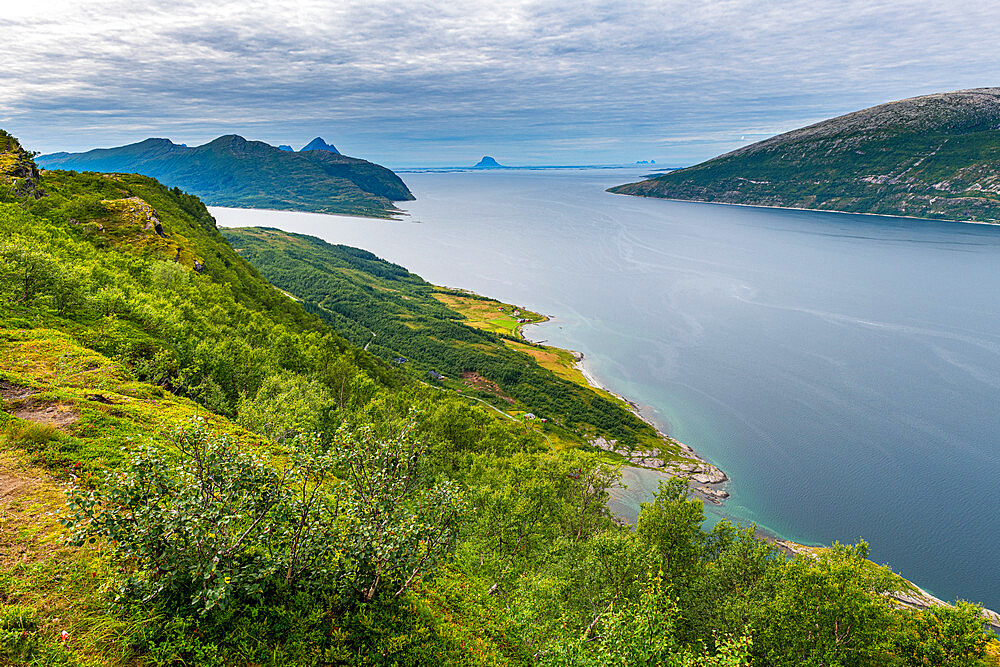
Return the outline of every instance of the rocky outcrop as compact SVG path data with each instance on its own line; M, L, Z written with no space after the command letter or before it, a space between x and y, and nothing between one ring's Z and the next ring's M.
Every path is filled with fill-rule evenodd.
M653 469L675 477L682 477L700 485L719 484L729 481L728 475L717 467L698 458L689 447L683 447L690 457L681 461L668 460L660 450L656 449L649 451L631 451L618 448L616 441L603 438L594 438L590 444L603 450L616 453L624 457L630 465ZM730 496L725 490L702 486L696 488L714 502Z
M728 491L707 486L698 486L695 490L702 494L707 499L714 504L721 505L723 500L729 497L730 495Z
M142 199L138 197L133 197L124 199L108 200L102 200L102 204L110 211L118 214L126 222L140 225L144 231L152 231L161 237L166 237L159 217L155 209Z
M40 186L40 174L31 154L24 150L16 138L0 130L0 194L15 198L29 197L33 199L39 199L44 196L44 191Z

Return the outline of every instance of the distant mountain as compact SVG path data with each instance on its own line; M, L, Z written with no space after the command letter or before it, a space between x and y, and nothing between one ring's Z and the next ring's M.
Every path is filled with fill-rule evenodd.
M326 150L288 152L259 141L249 141L237 135L225 135L201 146L191 148L176 144L167 139L150 138L138 143L110 149L97 149L82 153L56 153L37 157L38 164L46 169L127 173L137 173L153 177L172 187L177 187L200 197L209 205L294 210L386 217L398 210L391 202L414 199L402 180L393 172L379 165Z
M640 182L610 188L615 193L675 199L871 213L1000 223L1000 88L983 88L922 96L872 107L767 139L693 166Z
M278 149L284 151L288 151L290 152L295 150L290 146L288 145L280 145L279 144Z
M300 150L303 152L306 151L319 150L328 151L336 154L340 154L337 148L331 144L327 144L321 137L316 137Z
M502 168L504 165L499 164L493 157L485 156L473 167L478 168Z

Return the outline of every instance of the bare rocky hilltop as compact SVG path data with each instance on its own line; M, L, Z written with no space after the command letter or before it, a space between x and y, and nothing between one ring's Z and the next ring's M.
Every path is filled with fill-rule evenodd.
M917 97L871 107L766 139L691 167L608 190L621 194L748 205L788 207L1000 223L1000 88L980 88Z

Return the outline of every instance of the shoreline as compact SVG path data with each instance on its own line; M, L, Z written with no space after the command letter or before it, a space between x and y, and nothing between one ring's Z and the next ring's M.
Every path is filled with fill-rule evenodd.
M674 444L695 459L714 468L714 464L706 461L692 448L663 433L649 418L642 414L638 404L622 395L602 385L584 364L585 354L577 351L558 348L569 352L575 360L573 366L584 378L590 386L614 396L625 403L633 414L652 427L660 438ZM918 610L939 606L954 606L931 594L915 583L904 577L897 575L912 587L912 591L896 591L888 596L902 606ZM774 544L790 556L813 553L818 549L829 548L824 546L808 546L785 538L768 530L755 526L755 535L760 539ZM1000 613L983 606L982 615L986 623L995 633L1000 634ZM692 486L692 490L705 502L721 505L727 495L719 497L712 494L712 486L707 494L702 488ZM517 329L519 337L533 344L541 344L524 337L524 327L534 324L539 324L553 320L552 316L542 315L543 319L535 322L526 323ZM675 471L641 465L628 466L667 476L676 476ZM727 475L725 480L715 484L722 485L730 480ZM687 476L690 484L691 476Z
M854 215L874 216L907 220L913 220L965 224L983 225L993 227L1000 227L1000 222L989 222L966 220L959 220L943 218L933 218L903 215L840 210L758 204L750 204L734 202L712 201L700 199L683 199L672 197L661 197L653 195L647 195L613 192L607 189L607 193L623 196L637 197L646 199L693 203L711 204L729 206L797 211L805 211Z
M584 361L586 357L584 353L563 348L556 348L569 353L575 359L572 367L581 375L591 388L604 392L620 400L632 414L652 428L660 441L678 450L679 461L668 460L660 450L642 453L616 450L614 441L609 442L603 438L596 438L589 443L600 449L618 454L624 458L629 466L668 476L686 478L697 498L720 506L729 495L724 486L730 481L729 476L714 464L702 457L697 451L663 432L650 418L643 414L639 404L606 387L586 368ZM526 323L517 328L518 336L529 343L542 344L524 336L525 326L553 321L553 317L543 314L541 320Z
M897 574L901 579L912 587L911 591L899 590L885 595L903 607L920 610L936 607L952 607L953 605L931 594L915 583ZM810 555L829 547L811 547L789 540L776 537L765 532L756 531L758 538L773 543L788 555ZM983 619L988 627L994 632L1000 634L1000 613L981 605Z

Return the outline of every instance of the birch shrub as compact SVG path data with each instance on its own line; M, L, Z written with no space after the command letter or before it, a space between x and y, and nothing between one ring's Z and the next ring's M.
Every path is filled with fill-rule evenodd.
M228 436L213 433L200 418L173 433L176 457L146 446L129 455L128 463L99 489L89 490L74 486L67 491L70 514L63 519L76 543L105 542L125 574L117 595L121 603L161 602L182 612L205 613L239 599L257 599L280 590L343 590L367 603L384 589L396 597L433 572L452 552L465 503L455 483L443 482L427 488L421 474L424 449L413 440L413 420L401 426L394 438L376 439L367 429L356 434L340 430L329 445L316 435L297 436L286 461L278 466L247 451Z

